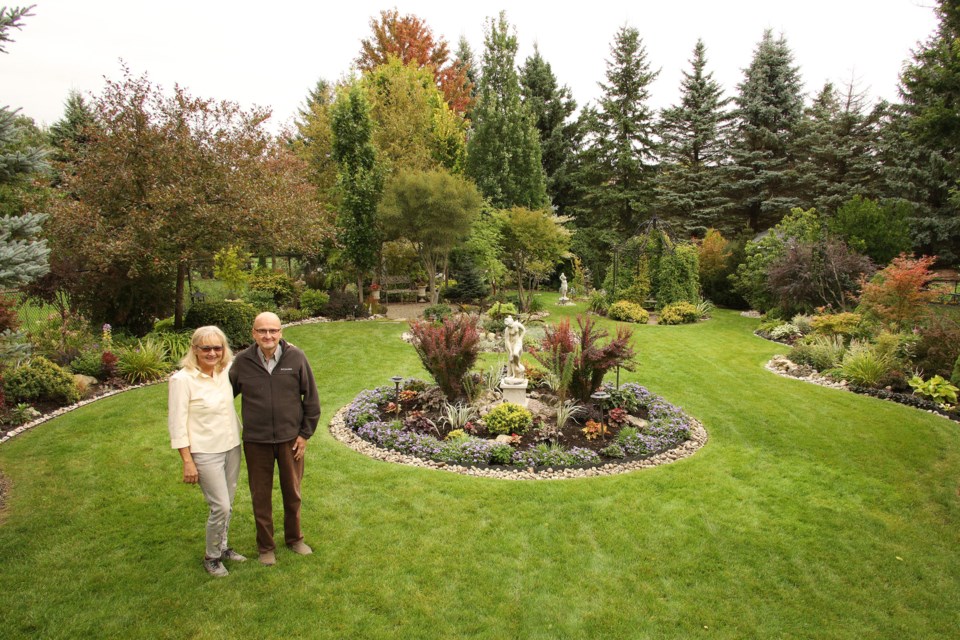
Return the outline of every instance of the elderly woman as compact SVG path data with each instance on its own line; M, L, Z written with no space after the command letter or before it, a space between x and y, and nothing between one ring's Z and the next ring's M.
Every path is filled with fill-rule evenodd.
M197 328L192 337L190 349L181 362L182 367L169 380L169 405L168 424L172 448L179 450L183 465L183 482L199 485L210 508L206 529L206 547L203 565L206 571L217 578L228 575L223 560L241 562L247 559L228 546L228 529L239 472L241 455L240 424L234 405L234 396L228 373L233 357L224 333L214 325Z

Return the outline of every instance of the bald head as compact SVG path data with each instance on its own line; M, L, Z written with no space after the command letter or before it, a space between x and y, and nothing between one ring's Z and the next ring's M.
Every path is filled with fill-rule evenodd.
M254 340L264 355L268 359L272 357L282 336L282 332L280 319L275 313L269 312L263 312L256 316L254 322L252 335Z

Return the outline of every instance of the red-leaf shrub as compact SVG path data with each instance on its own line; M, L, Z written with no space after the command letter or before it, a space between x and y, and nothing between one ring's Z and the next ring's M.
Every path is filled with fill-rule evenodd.
M463 397L462 378L472 367L476 361L479 350L479 332L477 328L477 317L462 316L445 318L441 324L436 324L426 321L415 321L410 324L414 347L424 366L448 399L453 400Z
M929 269L937 258L928 256L916 258L901 254L869 281L863 283L860 304L864 311L882 321L893 324L898 329L908 329L925 314L927 303L935 298L936 293L924 289L935 276Z
M581 402L588 402L592 393L600 387L604 376L609 370L617 366L633 371L635 353L629 343L633 330L623 325L618 326L616 337L604 345L599 342L610 335L606 330L598 330L592 317L580 315L576 318L580 333L574 333L568 320L563 320L554 328L547 327L540 351L533 354L538 361L559 377L564 377L564 370L572 359L572 373L567 373L570 377L569 387L572 395Z

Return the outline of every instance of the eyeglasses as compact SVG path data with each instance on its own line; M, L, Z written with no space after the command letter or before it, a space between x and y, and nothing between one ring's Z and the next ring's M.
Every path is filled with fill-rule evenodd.
M255 333L262 336L267 335L276 335L281 333L281 329L269 328L262 328L260 329L254 329Z
M224 350L224 346L217 346L205 345L195 347L204 353L214 352L219 353Z

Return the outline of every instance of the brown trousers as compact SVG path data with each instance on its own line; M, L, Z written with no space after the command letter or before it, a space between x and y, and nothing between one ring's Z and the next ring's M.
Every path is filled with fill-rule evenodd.
M279 470L279 478L284 510L284 536L286 545L290 545L303 539L300 522L301 498L301 482L304 471L304 459L295 460L292 448L295 440L282 443L243 443L256 528L257 545L260 553L275 550L272 504L273 486L273 475L275 463Z

